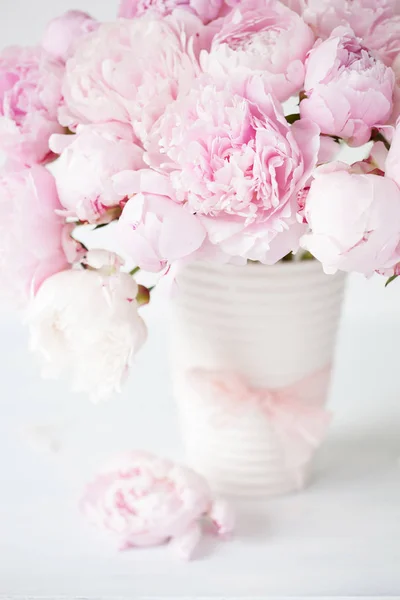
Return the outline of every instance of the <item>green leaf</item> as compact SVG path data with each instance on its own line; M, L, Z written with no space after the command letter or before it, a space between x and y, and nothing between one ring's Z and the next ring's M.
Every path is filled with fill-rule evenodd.
M95 226L94 225L93 231L95 231L102 228L107 226L110 223L101 223L103 224L99 224Z
M291 124L295 123L296 121L300 120L300 114L296 113L290 115L288 115L285 117L288 123Z
M283 262L292 262L294 260L294 256L292 252L291 252L285 256L280 260Z
M398 277L398 275L394 275L392 276L386 281L385 288L393 281Z
M301 254L300 259L302 261L306 261L315 260L315 258L309 251L305 251Z

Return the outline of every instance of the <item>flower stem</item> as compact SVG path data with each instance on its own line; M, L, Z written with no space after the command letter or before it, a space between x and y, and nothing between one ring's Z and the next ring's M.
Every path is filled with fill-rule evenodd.
M389 151L391 147L390 143L388 141L384 136L383 134L376 130L373 130L371 137L371 141L377 142L380 141L384 144L385 148Z
M385 287L386 287L398 277L398 275L394 274L396 275L391 276L386 282Z

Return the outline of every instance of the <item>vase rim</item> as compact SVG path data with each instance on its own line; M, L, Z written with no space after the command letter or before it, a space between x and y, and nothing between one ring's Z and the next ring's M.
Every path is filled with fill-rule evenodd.
M308 273L323 272L322 266L320 262L316 260L307 260L305 261L279 262L272 265L268 265L261 263L252 262L244 265L226 264L221 264L204 261L198 261L191 266L205 268L215 271L245 271L247 272L261 270L272 272L283 272L287 274L294 273Z

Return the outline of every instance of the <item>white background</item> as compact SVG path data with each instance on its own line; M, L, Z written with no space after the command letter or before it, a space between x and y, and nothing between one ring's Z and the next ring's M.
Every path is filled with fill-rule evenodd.
M240 505L238 530L234 541L220 544L205 538L196 560L188 565L177 563L166 548L119 553L84 523L76 506L82 486L98 464L115 452L128 448L145 448L182 460L182 453L168 377L165 317L163 307L156 304L144 312L151 332L149 342L139 358L123 396L112 403L92 407L84 397L70 395L65 384L42 382L28 349L26 332L14 316L2 313L0 322L0 597L26 596L110 598L152 596L209 596L364 595L400 595L400 283L393 283L386 291L380 278L369 281L353 276L349 283L337 354L337 365L331 401L336 418L329 437L318 457L312 486L302 494L253 505ZM47 20L72 7L68 0L0 0L0 44L32 44L38 40ZM33 448L32 427L47 425L61 446L56 456ZM112 18L116 8L113 1L80 0L79 5L101 19Z

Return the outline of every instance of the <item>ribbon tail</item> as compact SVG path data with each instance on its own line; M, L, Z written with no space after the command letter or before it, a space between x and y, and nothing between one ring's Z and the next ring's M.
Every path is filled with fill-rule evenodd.
M325 438L332 419L332 414L324 409L314 409L305 422L299 424L298 429L299 429L299 433L309 445L315 449L319 447Z
M304 482L304 468L310 461L315 451L321 444L326 435L331 418L330 414L322 408L315 408L307 410L303 409L296 419L288 419L286 415L275 415L275 429L282 448L283 458L287 469L294 472L294 475L299 482L299 488Z

